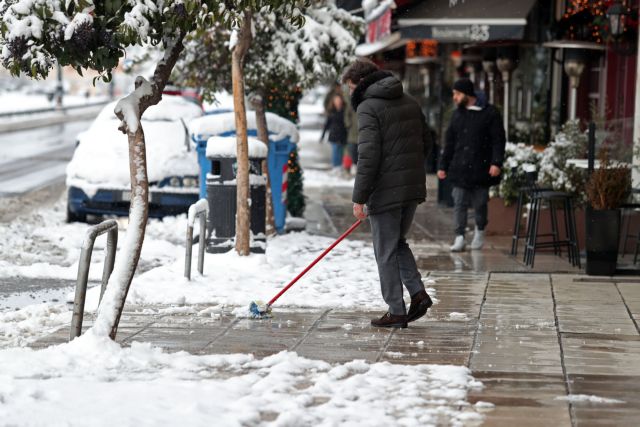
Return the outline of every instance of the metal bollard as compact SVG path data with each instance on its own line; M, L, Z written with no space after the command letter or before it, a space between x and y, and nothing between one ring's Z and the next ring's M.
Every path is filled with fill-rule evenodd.
M97 237L108 232L107 241L107 252L103 269L100 297L101 300L106 289L107 284L114 267L118 236L118 226L116 221L111 219L89 228L86 233L83 243L79 262L77 280L70 335L70 341L75 338L81 335L89 271L94 244Z
M206 219L208 215L209 207L206 199L202 199L190 206L188 214L188 223L186 239L185 264L185 270L184 275L189 281L191 278L192 248L193 244L193 234L196 217L199 221L200 232L199 241L198 266L199 273L203 274L206 237Z

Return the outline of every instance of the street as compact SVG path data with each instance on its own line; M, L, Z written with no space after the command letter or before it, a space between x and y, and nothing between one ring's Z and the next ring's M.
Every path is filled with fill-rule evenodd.
M78 121L30 130L0 134L0 197L21 195L64 181L66 165L73 155L77 133L87 129L91 121Z
M77 134L88 128L91 122L84 120L23 131L4 133L0 134L0 222L10 221L21 215L28 215L35 209L53 204L59 200L65 189L64 182L66 167L73 154ZM64 301L67 293L72 291L76 281L66 279L34 278L27 280L23 277L2 275L0 279L0 311L18 309L32 304ZM2 260L12 257L10 251L3 253ZM5 242L10 237L5 233ZM34 244L43 244L42 240Z

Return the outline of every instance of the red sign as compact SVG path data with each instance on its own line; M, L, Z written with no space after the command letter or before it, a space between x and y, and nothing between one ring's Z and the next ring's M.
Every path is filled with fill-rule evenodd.
M438 54L438 45L437 41L429 39L424 39L422 40L413 40L408 43L405 48L406 50L406 58L427 57L436 57Z
M367 30L367 43L371 44L390 35L391 31L391 21L392 13L391 8L389 8L377 18L368 23Z

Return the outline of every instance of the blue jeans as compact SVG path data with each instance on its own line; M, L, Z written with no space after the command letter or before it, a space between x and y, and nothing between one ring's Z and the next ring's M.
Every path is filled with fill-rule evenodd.
M332 149L332 166L335 167L341 167L342 165L343 153L343 145L339 143L336 143L330 142Z

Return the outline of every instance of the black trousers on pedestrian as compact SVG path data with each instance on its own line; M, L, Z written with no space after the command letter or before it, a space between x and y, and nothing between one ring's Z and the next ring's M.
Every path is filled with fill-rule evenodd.
M406 315L406 309L403 297L403 284L411 296L425 289L412 252L407 243L406 238L416 211L417 203L412 203L402 207L369 216L372 232L374 251L379 273L382 294L384 301L388 304L390 313L394 315Z

